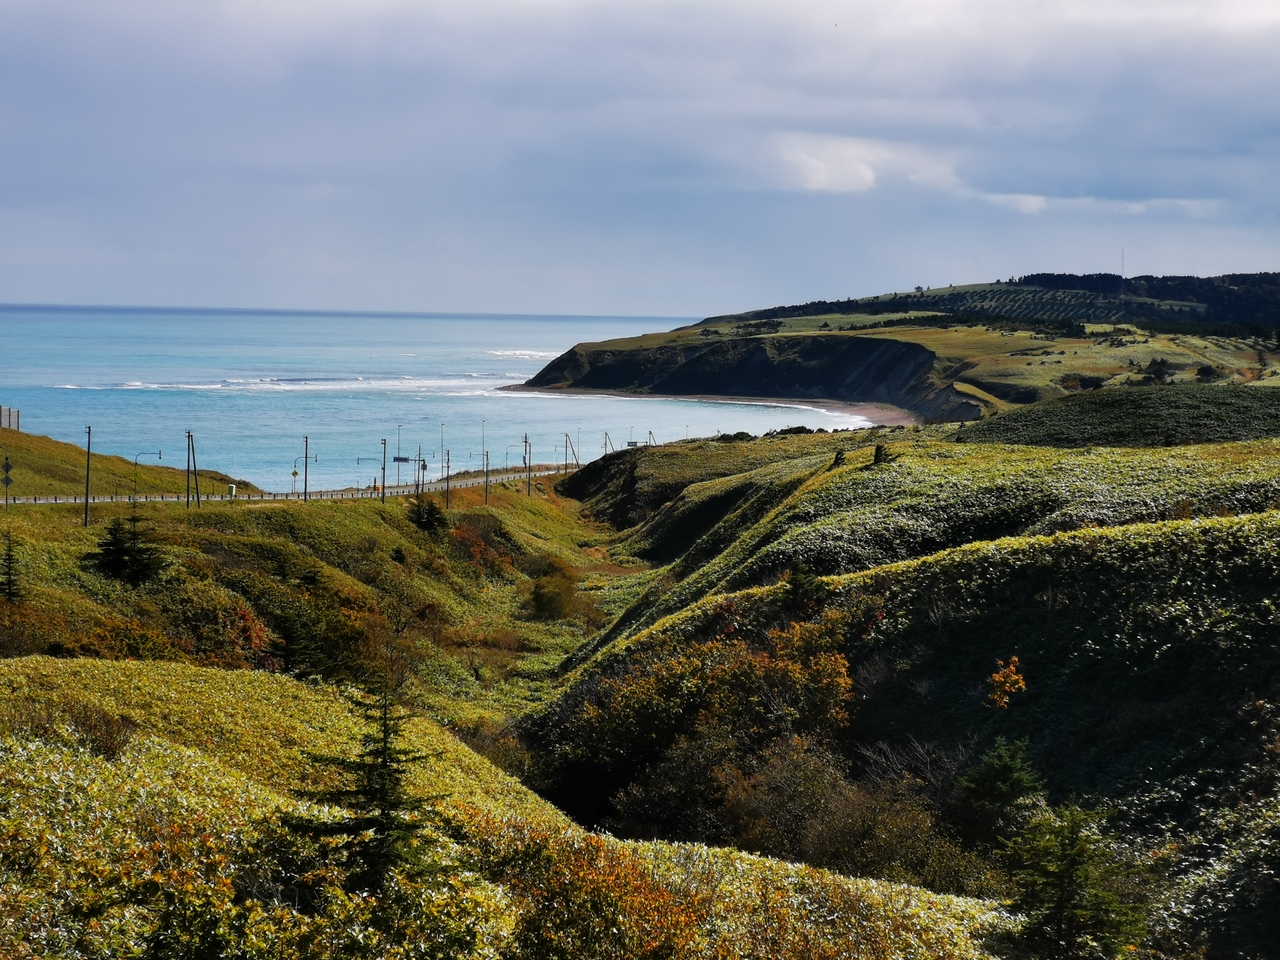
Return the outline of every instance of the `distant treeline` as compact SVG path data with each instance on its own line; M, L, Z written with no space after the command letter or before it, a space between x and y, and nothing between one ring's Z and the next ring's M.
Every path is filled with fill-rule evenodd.
M1280 273L1230 274L1212 278L1139 276L1127 278L1107 273L1085 275L1038 273L975 289L924 290L873 298L820 301L762 309L741 314L708 318L704 323L776 320L829 315L879 315L888 313L933 312L948 314L956 318L1009 319L1021 327L1050 324L1059 329L1065 324L1138 322L1167 332L1204 333L1233 336L1270 336L1280 325Z

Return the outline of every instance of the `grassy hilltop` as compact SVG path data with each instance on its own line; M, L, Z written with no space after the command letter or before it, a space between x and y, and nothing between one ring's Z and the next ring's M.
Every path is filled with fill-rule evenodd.
M83 496L85 489L85 451L81 448L45 437L0 427L0 446L6 448L14 465L10 495L14 497L60 497ZM142 497L160 494L176 495L186 493L186 475L184 470L157 464L149 460L136 463L123 457L92 454L90 495L96 497L116 497L123 500L135 494ZM199 475L202 493L226 494L228 484L235 484L240 495L261 492L254 485L219 472L201 469Z
M665 333L574 346L528 382L529 387L681 395L701 394L884 403L904 408L929 421L969 421L1016 406L1102 387L1197 383L1270 384L1280 371L1276 325L1280 303L1274 274L1211 278L1133 278L1120 296L1120 278L1039 275L1006 284L987 284L768 309L715 318Z
M986 343L945 386L958 398L1020 350L1018 374L1052 383L1063 356L1129 357L1115 375L1147 387L1067 390L1030 404L1000 400L982 422L691 440L611 454L558 481L456 492L448 511L439 499L303 503L99 504L86 531L78 506L18 505L0 539L0 947L5 956L804 958L1158 957L1237 960L1271 957L1280 935L1280 418L1264 375L1269 341L1128 331L1072 338L954 319L828 331L901 318L830 313L802 319L781 340L837 336L950 358ZM404 754L392 820L368 819L370 745L384 731ZM773 338L750 317L703 324L745 342ZM1223 383L1171 361L1171 345L1222 364ZM399 731L377 726L377 698L395 675ZM73 469L82 452L53 445L45 475ZM819 365L822 358L777 340L759 347Z

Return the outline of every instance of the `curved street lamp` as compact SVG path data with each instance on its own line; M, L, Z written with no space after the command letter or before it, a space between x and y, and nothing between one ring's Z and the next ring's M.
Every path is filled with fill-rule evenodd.
M138 495L137 489L138 481L138 461L141 456L156 456L158 460L162 460L162 451L158 450L154 452L141 452L136 455L134 459L133 495L132 499L135 503Z

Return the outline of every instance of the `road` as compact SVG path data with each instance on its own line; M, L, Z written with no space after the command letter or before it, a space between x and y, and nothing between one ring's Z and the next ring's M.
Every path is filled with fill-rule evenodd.
M226 502L303 500L303 493L279 493L237 494L234 498L227 494L215 495L201 492L201 501ZM373 488L348 489L311 491L306 498L313 500L375 499L381 497L381 492ZM83 503L83 496L39 496L35 497L10 497L9 504L60 504ZM461 478L451 478L447 484L450 489L457 489L484 486L484 476L467 475ZM529 476L524 470L514 471L490 472L490 485L501 482L520 481ZM139 495L140 502L186 502L186 493L174 495L170 494ZM417 492L413 484L389 485L386 490L386 496L406 496ZM90 497L90 503L129 502L129 495L95 496ZM563 474L563 467L534 468L531 475L537 477ZM446 481L436 481L422 485L426 492L437 492L446 490Z

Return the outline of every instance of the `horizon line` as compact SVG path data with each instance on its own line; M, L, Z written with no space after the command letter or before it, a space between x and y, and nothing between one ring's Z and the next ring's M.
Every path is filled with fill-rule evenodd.
M465 311L350 310L291 308L160 306L101 304L16 303L0 302L0 312L23 310L40 311L76 311L102 313L121 311L145 313L268 314L290 316L377 317L430 318L539 318L569 320L588 319L699 320L704 318L691 315L624 314L524 313Z

